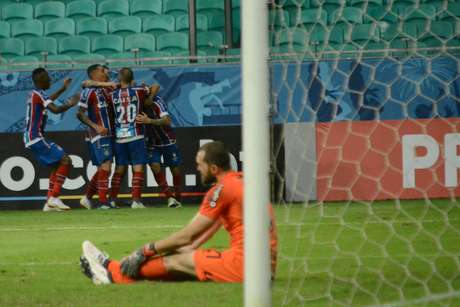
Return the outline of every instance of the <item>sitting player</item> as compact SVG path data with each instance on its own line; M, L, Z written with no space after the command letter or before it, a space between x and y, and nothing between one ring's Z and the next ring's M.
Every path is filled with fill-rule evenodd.
M70 157L65 153L61 147L45 139L43 135L47 119L47 109L56 114L64 112L78 103L78 95L74 96L66 103L58 106L54 102L68 87L71 83L71 79L65 79L62 87L55 93L48 97L44 90L50 89L50 78L48 72L43 68L37 68L32 73L32 78L35 88L30 94L27 103L27 109L24 136L24 143L26 148L30 149L36 158L43 164L52 167L49 179L48 199L42 211L60 211L71 209L59 199L61 188L70 171L72 165Z
M149 243L135 251L120 262L109 259L107 255L98 249L89 241L83 242L83 255L80 259L80 264L83 271L96 284L123 283L131 283L137 280L162 280L171 281L185 276L204 281L209 280L219 282L243 282L243 262L244 258L243 243L244 226L243 221L243 183L241 174L231 170L229 154L222 142L212 142L204 145L200 148L196 156L197 168L201 175L201 181L205 184L216 183L205 196L198 212L189 224L180 230L164 239ZM220 251L213 249L199 249L200 246L211 238L222 224L230 236L230 248L224 251ZM275 273L276 263L276 230L271 205L269 207L271 218L271 229L272 277Z
M154 175L155 179L163 192L168 198L168 207L173 208L181 207L181 193L182 175L180 170L181 158L179 150L177 146L175 133L171 125L171 120L166 106L161 97L155 95L152 100L147 100L144 107L144 112L138 115L136 119L137 122L145 124L146 130L148 157L148 163ZM172 192L167 183L165 175L161 168L161 161L162 157L164 166L169 167L173 176L174 194Z

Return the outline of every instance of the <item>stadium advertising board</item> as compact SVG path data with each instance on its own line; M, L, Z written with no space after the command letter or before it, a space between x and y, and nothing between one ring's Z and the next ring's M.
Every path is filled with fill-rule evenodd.
M48 186L49 169L39 165L29 151L25 149L22 140L22 135L17 133L2 133L0 137L0 143L5 144L0 151L0 209L20 209L41 208L46 198L46 193ZM180 128L176 129L179 147L181 152L183 162L182 166L184 199L185 202L198 202L207 188L201 184L195 163L195 153L202 144L214 140L220 140L225 142L232 153L231 160L233 168L241 169L240 155L241 145L241 132L239 126L224 126L211 129L203 128ZM60 145L71 156L74 167L64 185L62 199L71 205L77 205L79 200L85 189L86 184L96 170L89 160L87 149L84 139L84 132L78 131L76 132L54 132L48 134L49 139ZM143 193L146 205L162 205L164 202L151 171L147 170ZM120 196L128 201L130 196L130 173L123 182ZM167 175L168 182L172 186L172 177L168 170Z
M459 149L460 141L460 117L450 119L428 119L393 121L374 121L322 123L317 124L316 134L317 142L317 199L323 201L345 200L349 199L360 200L391 199L446 198L460 196L460 188L458 184L458 170L460 166L460 153Z

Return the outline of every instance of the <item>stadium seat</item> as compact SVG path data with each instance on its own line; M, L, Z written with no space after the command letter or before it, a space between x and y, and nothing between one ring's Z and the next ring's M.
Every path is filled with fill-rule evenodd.
M127 16L123 17L113 18L109 23L109 33L119 35L124 37L125 36L132 34L141 32L142 28L142 22L140 18L135 16Z
M143 32L155 35L157 38L159 34L161 34L169 32L174 32L175 30L175 18L171 15L157 15L159 16L145 18L143 22Z
M225 19L223 15L219 14L214 14L207 17L208 21L208 25L207 27L208 31L219 31L223 32L225 27Z
M9 38L11 34L11 28L9 23L4 21L0 21L0 38Z
M90 40L87 36L70 36L72 37L67 37L60 40L59 41L59 54L70 55L87 54L91 52L90 45L91 47Z
M97 15L104 18L108 20L113 18L125 16L129 15L129 2L126 0L107 0L98 4L97 11Z
M157 15L161 15L163 7L162 9L163 4L162 0L132 0L131 3L130 14L141 18L150 17Z
M18 21L24 20L28 20L33 18L33 6L27 3L13 3L3 7L2 12L2 19L11 23Z
M290 29L283 30L278 33L275 38L275 47L277 47L288 52L294 52L303 50L308 49L308 40L310 35L305 29L299 28L288 28ZM323 31L323 38L325 38L325 31Z
M43 54L42 53L46 52L51 55L53 55L57 54L57 42L55 38L49 37L40 37L38 38L33 38L25 41L25 55L30 55L39 57Z
M52 19L45 22L44 29L44 34L45 36L49 36L57 38L60 38L68 36L73 36L75 33L75 23L73 19L69 18L58 18L56 19Z
M224 12L224 1L208 0L196 0L196 10L198 14L223 14Z
M460 17L460 3L456 2L448 2L447 9L448 10L442 11L439 15L439 20L446 21L457 22L459 17Z
M402 25L402 31L400 36L405 36L409 38L414 40L418 39L428 32L428 24L425 22L415 21L417 22L403 22Z
M188 50L189 45L189 41L188 34L181 32L175 32L171 33L160 34L157 38L157 51L168 51L174 54L183 51Z
M67 4L66 9L66 16L75 20L79 20L83 18L91 17L95 17L96 15L96 5L94 1L90 0L76 0L78 1L73 1Z
M429 32L424 34L420 39L421 42L425 43L427 47L440 47L447 44L445 43L455 37L455 31L454 26L451 22L443 21L439 21L437 22L432 22L430 26Z
M376 6L380 7L384 5L384 1L382 0L347 0L347 5L354 7L356 7L363 8L367 6L368 8L371 7L376 7Z
M25 70L29 71L39 67L39 60L37 57L33 56L22 56L18 57L14 57L10 59L9 60L9 64L13 64L13 65L9 67L15 70Z
M237 48L231 48L233 49L228 49L225 51L226 59L225 57L225 62L233 63L240 62L241 60L240 55L241 57L241 49Z
M312 8L313 7L321 7L321 8L326 10L328 13L337 9L341 7L344 7L346 3L345 2L347 1L341 0L311 0L310 4Z
M137 65L137 61L133 52L123 52L121 53L116 53L110 54L106 56L106 60L109 67L131 67Z
M97 37L92 40L92 52L95 53L99 54L106 55L114 53L119 53L123 51L123 41L122 37L115 35L107 35L103 36Z
M188 14L188 0L164 0L163 3L163 14L172 15L175 17L186 14Z
M145 52L150 52L155 51L156 48L155 43L155 37L152 35L144 33L137 33L139 34L134 34L130 35L125 38L124 49L126 51L131 51L134 49L138 49L139 53L141 54Z
M85 18L78 21L77 24L76 31L77 35L85 35L91 37L95 37L107 34L108 27L105 19L100 17L93 17L91 18Z
M292 26L302 26L307 28L311 28L315 25L317 24L326 25L328 20L328 17L326 11L321 9L305 9L300 12L298 20L292 20L291 18L291 22Z
M41 21L33 19L29 19L31 20L19 21L12 24L12 37L22 38L26 38L39 37L43 35L43 25Z
M66 55L51 55L47 57L47 61L45 63L45 67L48 69L69 69L73 68L72 59L70 56Z
M75 55L71 56L74 61L76 61L76 63L74 63L74 68L79 69L86 69L89 65L94 64L104 64L105 62L105 58L103 55L97 54L81 54L79 55Z
M5 58L9 58L17 56L21 56L24 55L24 43L21 39L13 38L8 38L4 39L0 39L0 53L1 57Z
M175 31L180 32L189 32L189 18L188 14L186 15L181 15L177 17L176 16L175 27ZM208 29L208 18L206 15L198 14L196 16L196 30L199 31L207 31Z
M371 23L377 21L385 21L391 23L395 23L399 21L397 15L393 13L385 7L383 6L376 6L372 7L368 7L364 12L364 23Z
M65 4L61 2L57 1L45 1L35 6L35 19L38 19L45 23L48 20L57 18L61 18L65 17Z
M282 28L289 28L290 24L290 20L288 12L283 10L270 10L269 13L269 25L270 29L278 30Z
M428 21L434 19L436 15L436 9L434 6L427 4L422 4L415 8L410 6L401 8L397 12L398 17L402 20L407 21Z
M401 34L402 29L402 25L399 23L397 24L389 24L383 28L382 29L382 35L381 35L383 40L388 42L391 41L396 38Z
M223 43L223 36L221 32L215 31L209 31L211 32L206 32L198 33L197 38L197 47L198 49L207 53L213 53L217 50L217 55L222 47Z
M359 47L367 46L368 42L379 42L380 40L380 32L378 27L374 24L363 24L359 25L355 25L353 30L351 34L351 41L356 45Z
M363 16L364 14L362 10L358 8L352 7L346 7L342 9L335 10L328 16L329 18L329 22L330 24L339 23L360 24L364 23L363 22Z
M172 57L172 55L170 52L160 51L156 51L152 52L148 52L144 53L140 59L140 64L143 65L164 65L171 64L173 63L172 59L163 59L168 57Z

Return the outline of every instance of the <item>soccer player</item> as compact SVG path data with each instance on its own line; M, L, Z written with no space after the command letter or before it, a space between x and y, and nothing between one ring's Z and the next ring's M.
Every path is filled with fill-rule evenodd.
M44 92L51 87L51 80L47 71L43 68L37 68L32 73L32 79L35 87L28 97L26 118L24 135L23 136L25 147L31 150L35 157L43 164L52 167L49 179L48 199L42 211L62 211L71 209L59 199L62 186L70 171L72 165L70 158L59 145L49 141L44 138L44 131L47 119L47 109L55 114L64 112L77 104L78 100L77 96L73 96L67 103L58 106L54 102L68 87L71 83L71 79L65 79L61 88L56 92L49 96Z
M146 100L144 111L137 116L136 122L145 124L146 128L148 159L148 163L154 175L155 179L162 191L168 198L168 207L173 208L181 207L181 194L182 176L180 168L181 160L181 156L177 146L175 133L171 125L171 120L166 105L160 96L155 95L152 100ZM165 166L170 168L173 176L174 194L172 192L167 183L164 173L161 168L161 157Z
M116 136L115 149L115 157L117 166L125 166L132 165L133 172L132 183L132 200L131 208L136 209L146 208L141 201L141 192L144 180L144 166L147 161L147 153L144 135L144 124L136 122L136 116L143 110L145 101L148 97L150 92L149 88L132 86L134 78L133 71L126 67L119 70L118 79L120 83L120 88L115 90L112 94L112 100L114 105L115 115L115 132ZM112 194L111 197L116 196Z
M104 71L105 79L104 81L97 81L89 79L82 82L82 88L99 87L105 92L105 95L110 96L111 91L112 91L119 86L115 82L111 82L109 76L110 71L107 65L101 65ZM85 194L80 200L80 205L87 209L91 209L97 206L93 205L92 199L95 194L98 193L98 187L97 185L99 172L98 174L97 170L88 183ZM94 153L93 148L89 134L85 138L85 143L87 144L89 155L93 165L97 165L98 160ZM118 208L114 203L110 202L107 204L97 208L104 209L114 209ZM116 167L113 178L117 176L115 175L120 172L120 171L120 167ZM111 119L113 122L113 116L109 116ZM114 127L114 122L110 124ZM121 171L124 172L124 168Z
M113 157L113 106L110 97L104 89L94 86L85 88L82 92L80 97L79 108L77 115L78 119L87 126L91 145L92 162L97 168L97 190L99 198L99 208L104 209L110 209L110 204L107 197L108 187L108 183ZM99 64L95 64L88 67L87 72L89 78L94 81L101 82L108 80L107 72L103 66ZM84 206L81 199L80 204Z
M243 202L243 184L241 174L231 170L229 155L222 142L212 142L204 145L200 148L196 156L197 168L201 175L201 181L205 184L215 183L205 196L200 207L199 211L188 225L164 239L149 243L136 250L120 262L109 259L107 255L88 241L83 242L83 255L79 261L83 271L96 284L123 283L131 283L137 280L174 280L184 275L203 281L230 282L243 282L244 241ZM230 247L224 251L219 251L215 249L199 249L201 245L212 237L222 224L230 237ZM276 247L277 243L276 230L271 205L268 209L271 216L271 228L272 277L275 273L276 263Z

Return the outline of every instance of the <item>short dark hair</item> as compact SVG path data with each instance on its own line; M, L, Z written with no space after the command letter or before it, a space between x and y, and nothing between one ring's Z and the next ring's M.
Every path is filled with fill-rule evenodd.
M101 67L104 67L100 64L94 64L90 65L87 69L87 73L88 77L91 77L91 75L93 72Z
M124 67L120 69L119 73L121 77L121 81L128 83L130 83L133 81L134 77L133 71L129 68L128 67Z
M45 73L48 71L44 68L40 67L41 68L37 68L32 71L32 79L35 85L37 83L39 78L41 74Z
M205 152L203 161L209 164L213 164L225 171L231 169L229 152L222 141L214 141L205 144L201 146L199 150Z

